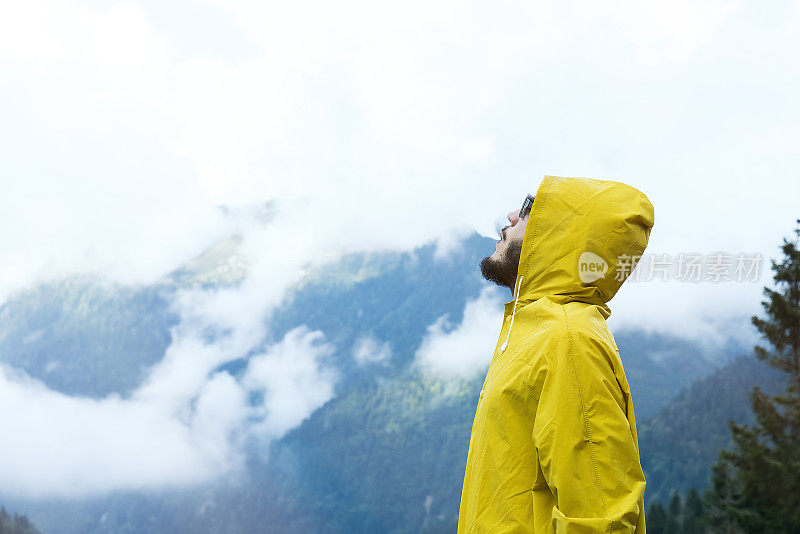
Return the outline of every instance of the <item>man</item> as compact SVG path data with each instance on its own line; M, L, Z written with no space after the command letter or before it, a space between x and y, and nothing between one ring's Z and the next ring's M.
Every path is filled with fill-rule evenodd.
M545 176L534 198L529 195L520 213L512 212L492 255L481 262L481 273L489 280L512 290L512 300L506 303L502 329L479 397L470 442L459 515L458 533L645 533L644 500L645 479L640 465L633 407L630 392L616 344L606 325L611 300L646 247L654 219L653 206L644 194L626 184L589 179Z

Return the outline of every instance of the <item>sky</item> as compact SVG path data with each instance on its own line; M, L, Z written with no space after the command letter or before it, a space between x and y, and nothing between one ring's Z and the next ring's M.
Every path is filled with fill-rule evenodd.
M712 342L729 335L752 337L747 317L758 312L761 287L769 281L768 261L795 226L799 190L800 3L704 0L593 2L405 2L121 1L28 1L6 5L0 23L0 178L0 300L45 280L86 273L123 284L150 284L234 231L244 235L241 250L252 270L239 291L187 292L175 304L182 317L166 356L130 399L91 400L64 396L7 367L0 369L5 414L24 413L33 428L60 413L65 425L86 430L126 417L133 425L94 437L107 440L105 464L92 463L92 449L77 437L53 453L50 475L33 476L24 468L0 478L0 491L23 488L28 495L67 495L161 486L177 480L188 484L236 468L237 432L247 420L258 421L246 431L274 440L333 395L336 373L315 362L330 351L323 333L299 329L252 362L243 380L212 372L220 363L246 353L263 340L262 322L308 266L333 261L344 252L406 250L436 240L441 262L474 230L488 235L549 174L625 181L644 192L656 208L648 254L762 254L761 277L752 282L627 282L612 303L611 329L632 326L668 331ZM469 303L457 337L445 338L442 321L432 325L417 358L424 362L441 347L494 343L488 324L507 294L488 290ZM127 431L154 447L167 435L163 465L140 466ZM392 348L368 338L352 349L357 362L384 362ZM40 461L33 442L6 443L4 450L24 466ZM276 218L266 226L250 213L269 200L278 208ZM251 414L241 400L254 391L265 391L263 406ZM295 412L273 415L288 398L309 400ZM216 345L203 342L204 327L229 331ZM452 362L440 361L434 367L452 375ZM242 216L227 216L218 206L235 207Z

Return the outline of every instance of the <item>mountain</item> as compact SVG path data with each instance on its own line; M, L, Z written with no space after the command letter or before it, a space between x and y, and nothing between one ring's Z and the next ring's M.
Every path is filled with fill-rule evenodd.
M161 359L170 342L169 328L176 323L177 317L169 311L168 300L172 291L162 286L130 287L108 284L84 277L46 283L13 297L0 308L0 362L23 370L52 389L68 394L101 398L113 393L128 394L144 379L148 367Z
M710 375L693 383L656 414L638 426L640 454L647 481L646 497L648 501L667 503L673 490L683 495L692 487L701 490L710 483L711 467L717 459L719 451L732 445L728 421L751 424L753 420L749 397L752 387L757 385L770 394L775 394L785 388L785 376L752 356L740 356Z
M248 474L244 480L220 480L200 487L158 492L121 492L90 499L13 500L47 533L166 532L453 532L455 524L471 424L483 375L468 381L447 382L420 374L410 365L431 324L444 315L455 325L462 321L465 303L478 297L486 283L480 278L478 262L494 248L491 240L472 235L445 260L436 259L432 243L407 253L349 254L328 267L308 271L270 316L266 346L300 324L322 331L336 350L325 361L340 373L334 398L266 450L251 445L247 450ZM18 294L0 307L0 363L18 368L59 392L101 398L111 393L128 395L162 357L171 340L170 329L179 321L169 304L180 289L191 287L211 288L236 286L245 276L248 266L237 258L238 238L227 239L153 286L125 287L87 278L55 281ZM638 420L645 425L687 385L712 373L728 355L730 347L704 348L695 342L672 335L629 330L615 333L632 390ZM353 344L365 335L389 344L392 358L377 364L361 364L352 357ZM232 375L241 374L246 360L224 366Z
M623 361L624 369L630 385L637 421L641 421L653 416L687 386L695 380L706 376L737 354L745 353L747 349L731 338L722 345L710 348L704 347L697 341L668 334L634 329L628 329L614 334Z

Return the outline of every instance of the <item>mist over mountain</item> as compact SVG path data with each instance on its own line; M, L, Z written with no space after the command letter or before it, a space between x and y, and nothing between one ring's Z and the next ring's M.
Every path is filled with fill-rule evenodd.
M69 405L74 422L91 413L86 427L61 430L105 439L100 427L112 423L135 438L129 455L98 457L113 484L98 479L91 458L78 458L82 470L52 477L20 471L0 482L0 500L27 514L44 533L159 532L452 532L455 526L472 417L508 294L482 281L477 263L493 249L493 241L473 234L443 257L433 243L405 253L348 254L333 264L309 268L272 311L252 329L263 328L263 338L239 356L202 360L206 344L184 349L206 363L205 384L188 404L149 401L156 390L160 398L185 384L178 379L154 390L155 379L174 355L176 340L187 319L180 312L187 295L241 289L248 267L237 255L238 239L226 239L154 285L129 287L84 277L50 282L12 296L0 309L0 362L7 382L32 401ZM642 461L654 496L702 480L700 463L688 476L668 445L677 435L664 420L698 390L721 399L727 389L689 385L698 380L713 380L717 369L748 350L730 339L716 347L666 332L651 332L628 327L615 333L632 391L641 436ZM169 447L196 446L201 450L186 468L213 463L205 478L191 478L181 469L159 473L160 436L177 432L184 438L164 441ZM29 429L56 441L41 453L49 459L37 469L55 469L70 457L47 428ZM703 458L714 458L721 442L699 436L690 445L704 450ZM197 331L210 343L225 337L226 329L203 327ZM75 497L61 488L71 476L83 481ZM191 365L166 376L183 376L197 371ZM237 348L219 344L220 351L236 355ZM65 441L80 449L80 435ZM141 460L147 467L131 474ZM134 413L129 425L123 415Z

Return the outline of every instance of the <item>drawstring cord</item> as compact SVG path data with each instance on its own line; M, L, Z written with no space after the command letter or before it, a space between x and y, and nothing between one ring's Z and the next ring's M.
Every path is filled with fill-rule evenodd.
M524 277L525 276L520 276L517 282L517 285L515 291L516 295L513 308L511 321L508 330L506 339L503 343L500 348L500 353L504 352L507 346L514 320L516 311L516 307L519 296L519 288Z

